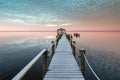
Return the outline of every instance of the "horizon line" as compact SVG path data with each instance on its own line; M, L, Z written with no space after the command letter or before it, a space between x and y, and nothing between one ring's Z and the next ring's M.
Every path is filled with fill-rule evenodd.
M65 32L120 32L120 30L74 30L72 31L70 30ZM35 31L37 30L33 31L32 30L26 31L21 31L18 30L14 31L0 31L1 32L58 32L56 31L43 31L39 30L41 31Z

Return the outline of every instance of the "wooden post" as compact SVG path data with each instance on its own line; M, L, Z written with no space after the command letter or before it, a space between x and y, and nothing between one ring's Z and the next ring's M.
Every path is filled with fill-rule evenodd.
M71 40L69 40L72 48L73 46L73 41L71 37L69 35L69 39Z
M51 44L55 43L53 42L55 41L51 41Z
M53 43L52 48L52 58L55 52L55 45Z
M85 75L85 58L84 57L85 53L85 49L83 48L81 48L80 51L80 68L83 75L84 77Z
M75 41L71 42L73 43L72 45L73 51L73 54L75 58L75 46L73 44L76 44L75 43Z
M43 78L46 73L48 67L47 56L47 52L48 54L47 50L44 54L43 52L42 58L43 56L43 73L42 76L43 74Z
M72 44L72 40L70 40L70 44L72 48L73 47Z
M60 36L61 35L57 35L57 39L55 45L55 47L57 47Z

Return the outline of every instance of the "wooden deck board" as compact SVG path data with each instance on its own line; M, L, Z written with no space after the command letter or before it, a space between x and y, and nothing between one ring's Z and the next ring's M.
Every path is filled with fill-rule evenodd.
M72 77L74 78L46 78L43 80L83 80L83 78L76 78Z
M55 51L55 53L50 64L48 68L48 70L44 78L44 80L84 80L84 78L80 70L80 68L79 68L77 63L72 53L72 49L69 42L66 37L65 35L65 33L59 41L57 47Z

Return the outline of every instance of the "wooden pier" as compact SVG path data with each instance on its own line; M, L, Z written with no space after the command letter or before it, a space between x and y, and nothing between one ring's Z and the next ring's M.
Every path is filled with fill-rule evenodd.
M81 49L74 43L76 42L72 40L72 36L69 34L67 34L65 29L61 28L56 31L58 31L57 33L57 37L55 41L52 41L52 43L49 49L44 49L23 68L16 76L11 79L14 80L22 80L26 74L27 74L29 70L30 71L33 66L39 59L40 58L44 59L42 60L43 65L42 63L43 68L42 72L43 76L42 75L43 80L86 80L85 77L85 62L89 68L94 76L96 78L93 80L100 80L100 79L94 71L92 67L90 66L89 61L88 61L86 56L85 53L86 52L84 48L81 48ZM76 60L76 54L79 54L80 58L79 57L80 62L79 60L79 66L78 63ZM48 62L48 58L50 58L49 60Z
M44 80L84 80L84 78L76 61L72 53L72 49L70 43L67 38L65 34L64 33L62 37L59 41L57 47L55 50L55 53L50 64L48 68L48 70L44 78Z

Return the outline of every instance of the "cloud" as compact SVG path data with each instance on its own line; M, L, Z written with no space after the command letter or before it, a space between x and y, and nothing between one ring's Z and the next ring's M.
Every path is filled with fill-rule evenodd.
M64 26L68 26L73 25L69 23L65 23L60 25Z
M67 23L55 23L57 24L53 23L55 24L46 24L43 26L50 27L57 27L64 26L64 27L72 25L73 24Z
M47 24L43 26L50 27L55 27L59 25L53 24Z
M113 21L115 22L112 24L117 24L118 20L120 20L119 18L120 10L120 0L0 0L0 23L2 22L9 23L20 24L37 25L42 25L52 27L52 26L54 27L58 25L67 26L80 23L82 22L84 23L88 22L89 24L92 22L96 23L95 24L100 22L101 24L103 21L104 20L106 24L108 24ZM116 18L118 19L114 19L114 17ZM116 16L117 14L117 18ZM109 18L110 17L112 18Z

